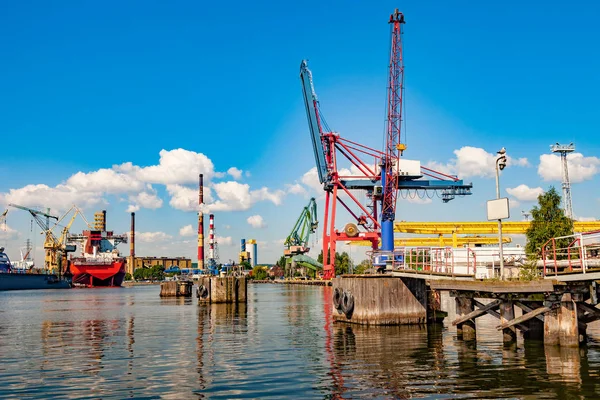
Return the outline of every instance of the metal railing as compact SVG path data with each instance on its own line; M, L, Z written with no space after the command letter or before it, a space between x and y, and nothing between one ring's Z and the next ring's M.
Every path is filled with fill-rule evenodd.
M477 257L475 251L469 248L465 248L455 249L451 247L400 247L390 251L375 251L368 253L374 266L380 269L384 267L389 271L409 270L420 271L427 273L458 274L475 275L477 270Z
M542 247L542 270L544 276L551 275L558 275L559 272L580 272L585 274L590 268L600 268L600 231L589 232L553 238L547 241Z

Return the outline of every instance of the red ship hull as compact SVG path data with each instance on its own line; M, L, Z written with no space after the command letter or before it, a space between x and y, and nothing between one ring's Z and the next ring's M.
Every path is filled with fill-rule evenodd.
M84 258L82 261L75 258L71 260L70 270L72 274L72 281L74 284L85 285L89 287L120 287L125 277L125 259L120 259L109 262L102 263L86 262Z

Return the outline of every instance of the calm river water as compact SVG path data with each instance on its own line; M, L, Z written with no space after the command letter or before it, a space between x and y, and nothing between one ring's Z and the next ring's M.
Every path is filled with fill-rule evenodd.
M331 288L256 284L248 286L249 300L247 305L198 305L196 299L160 299L158 286L88 290L0 292L0 398L268 398L528 398L533 399L600 398L600 329L592 324L590 332L592 342L586 348L570 350L520 342L512 348L504 348L493 317L478 319L478 342L469 346L456 339L456 331L449 323L453 314L453 299L443 299L451 315L442 327L393 327L371 328L331 323Z

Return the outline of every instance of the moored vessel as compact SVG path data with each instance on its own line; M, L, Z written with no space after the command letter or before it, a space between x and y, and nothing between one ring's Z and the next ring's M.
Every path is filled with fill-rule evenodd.
M14 268L8 256L4 251L4 247L0 247L0 291L15 290L50 289L67 289L71 287L70 281L53 274L38 273L34 273L32 269L26 271Z
M79 242L80 254L71 256L69 263L69 271L72 276L72 281L74 285L91 287L104 286L121 286L125 276L125 269L126 259L120 255L116 245L127 242L127 235L117 235L112 231L106 231L106 210L95 214L95 221L94 230L85 230L79 235L69 235L69 241L74 242Z

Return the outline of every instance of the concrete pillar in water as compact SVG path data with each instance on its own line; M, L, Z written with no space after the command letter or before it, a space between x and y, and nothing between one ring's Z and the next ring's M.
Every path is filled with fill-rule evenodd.
M460 338L461 336L463 340L476 340L476 325L474 320L469 320L457 325L457 333ZM468 314L474 311L474 304L473 299L464 297L455 297L456 308L456 312L457 316L463 316Z
M503 301L500 305L500 319L501 325L515 318L514 305L512 301ZM514 326L503 329L503 343L509 343L513 342L517 340L516 328Z
M562 296L559 318L560 330L559 338L561 347L579 347L579 334L577 310L575 302L573 301L570 293L567 293Z
M549 311L544 314L544 345L559 345L560 343L559 332L560 334L559 313L559 309L554 309Z

